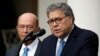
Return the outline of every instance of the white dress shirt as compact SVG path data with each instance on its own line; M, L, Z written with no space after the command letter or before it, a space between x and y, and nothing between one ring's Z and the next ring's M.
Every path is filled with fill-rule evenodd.
M39 42L38 38L36 38L31 44L27 46L29 48L28 55L29 56L34 56ZM20 51L19 54L19 56L23 56L22 55L24 51L23 49L26 47L23 43Z

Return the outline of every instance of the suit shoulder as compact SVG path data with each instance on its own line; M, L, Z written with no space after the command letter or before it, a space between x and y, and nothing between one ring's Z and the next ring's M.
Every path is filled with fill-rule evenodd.
M94 38L98 39L98 35L93 31L91 30L85 29L78 27L74 27L73 31L72 31L71 35L74 35L76 37L74 38L86 40L87 39L94 39Z
M6 55L8 53L10 53L14 52L20 48L21 44L20 42L20 44L7 49L6 51Z
M91 40L98 40L98 35L93 31L86 29L80 29L78 33L76 34L76 38L82 41Z
M9 48L5 51L7 52L11 52L18 48L19 47L14 46L14 47Z
M86 36L97 36L97 34L93 31L85 29L80 29L83 31L80 33Z
M6 51L6 56L12 55L10 54L16 51L13 51L17 48L13 47L12 48L8 48Z

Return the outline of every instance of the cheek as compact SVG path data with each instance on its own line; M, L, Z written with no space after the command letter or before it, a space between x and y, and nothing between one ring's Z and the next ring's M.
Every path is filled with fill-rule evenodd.
M64 32L68 32L70 29L72 24L70 23L72 22L67 22L63 23L63 25L61 27L61 28L63 31Z
M65 29L67 33L70 32L71 28L72 30L72 22L70 22L66 24Z
M17 30L19 37L20 39L22 36L22 32L19 30Z
M21 38L21 33L22 32L18 31L19 38Z
M20 36L21 32L20 29L19 31L18 29L17 31Z
M50 29L52 33L53 31L53 27L50 26Z
M64 26L61 26L62 33L65 33L68 29L67 30L67 25L62 25Z

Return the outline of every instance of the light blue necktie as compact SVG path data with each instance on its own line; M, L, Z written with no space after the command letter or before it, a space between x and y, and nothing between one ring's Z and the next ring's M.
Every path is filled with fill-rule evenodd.
M58 46L57 56L60 56L63 48L65 44L64 40L61 40L60 43L59 48Z
M25 46L24 51L22 56L28 56L28 50L30 49L26 47Z

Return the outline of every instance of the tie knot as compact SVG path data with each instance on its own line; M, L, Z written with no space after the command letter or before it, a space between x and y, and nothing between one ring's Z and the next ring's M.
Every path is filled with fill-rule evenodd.
M24 51L22 56L28 56L28 52L29 48L27 46L26 48L25 46Z
M30 48L26 47L25 46L24 51L28 51L29 49Z
M61 44L65 44L65 41L63 40L60 41Z

